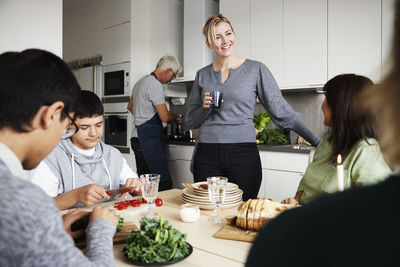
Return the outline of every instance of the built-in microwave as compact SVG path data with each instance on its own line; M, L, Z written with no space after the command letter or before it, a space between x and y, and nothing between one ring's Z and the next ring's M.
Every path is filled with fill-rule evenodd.
M104 98L111 97L115 97L130 96L130 62L125 62L121 63L108 65L105 65L103 69L103 88L102 92Z

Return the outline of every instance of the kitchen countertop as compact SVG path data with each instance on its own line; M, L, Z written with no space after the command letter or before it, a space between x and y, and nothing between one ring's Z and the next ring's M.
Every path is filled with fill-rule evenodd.
M267 145L259 144L258 147L259 151L268 151L277 152L292 153L309 154L312 149L314 149L314 147L305 145L292 144L288 145ZM166 139L166 143L169 144L179 145L190 146L195 146L195 142L191 142L187 140L174 140Z

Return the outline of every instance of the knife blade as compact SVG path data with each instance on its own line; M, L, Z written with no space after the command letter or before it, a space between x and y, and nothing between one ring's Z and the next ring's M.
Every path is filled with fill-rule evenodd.
M125 188L121 188L110 190L106 190L105 192L111 197L115 196L115 195L119 194L128 193L126 192L130 193L134 192L135 187L123 187Z

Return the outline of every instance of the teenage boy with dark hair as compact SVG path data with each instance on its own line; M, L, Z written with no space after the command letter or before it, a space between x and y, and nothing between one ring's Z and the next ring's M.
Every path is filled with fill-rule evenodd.
M89 91L81 91L79 100L76 106L75 114L73 118L79 130L69 138L62 140L57 146L39 165L32 173L32 182L41 187L49 196L54 197L57 207L61 210L83 205L90 206L96 203L112 199L107 195L106 190L115 189L121 186L130 187L134 186L137 194L140 190L140 182L136 173L130 168L120 152L115 148L101 141L104 127L103 105L97 95Z
M90 222L86 231L88 244L85 255L74 246L73 240L64 229L70 229L70 224L80 218L84 213L73 212L66 216L63 224L60 213L54 203L40 188L29 182L21 179L22 168L29 170L36 167L43 158L56 146L66 129L75 122L71 120L74 110L74 103L78 100L80 88L75 78L64 62L56 56L46 51L35 49L31 49L20 52L8 52L0 55L0 183L4 185L0 187L0 266L52 266L56 265L69 266L110 266L114 264L113 255L112 239L118 222L118 217L115 212L104 206L97 206L90 215Z

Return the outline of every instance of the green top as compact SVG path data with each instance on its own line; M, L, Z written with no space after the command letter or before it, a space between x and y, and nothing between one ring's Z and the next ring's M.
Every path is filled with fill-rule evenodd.
M349 188L362 186L376 183L385 179L392 172L384 160L376 139L370 138L367 143L365 140L361 139L356 143L348 154L344 159L343 163L344 175L344 189ZM337 191L337 179L336 164L332 164L329 160L332 152L332 146L325 137L316 149L313 160L308 166L304 175L298 187L297 191L304 191L300 200L300 204L305 204L317 197L325 194L332 193Z

